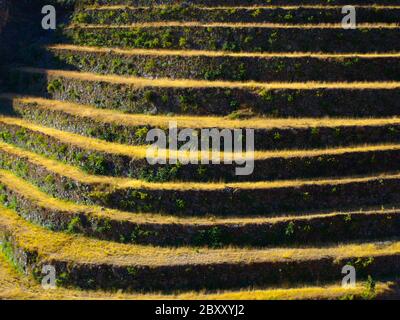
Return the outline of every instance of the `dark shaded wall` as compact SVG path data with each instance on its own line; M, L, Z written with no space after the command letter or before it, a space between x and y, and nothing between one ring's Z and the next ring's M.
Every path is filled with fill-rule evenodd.
M41 12L43 6L48 4L55 5L57 12L57 22L62 23L66 21L71 13L75 1L67 0L0 0L0 56L2 59L0 63L19 61L21 57L20 54L29 54L29 50L32 45L46 42L46 39L50 39L57 32L44 31L41 26L43 16Z
M38 59L38 53L45 44L58 41L56 37L59 30L55 31L43 30L41 24L43 16L41 12L43 6L49 4L55 5L57 12L57 20L58 24L67 22L72 11L75 1L67 0L0 0L0 92L6 87L4 81L8 67L18 65L30 65Z
M5 28L9 20L10 12L9 13L10 0L0 0L0 92L1 92L4 85L3 83L2 70L2 66L5 62L5 54L6 46L3 34Z
M9 0L0 0L0 33L1 33L8 20L9 16L9 10L8 6L9 4Z

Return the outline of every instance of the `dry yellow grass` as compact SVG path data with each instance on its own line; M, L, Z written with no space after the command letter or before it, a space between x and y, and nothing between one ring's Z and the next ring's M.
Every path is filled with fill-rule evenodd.
M196 5L195 7L201 10L226 10L239 9L250 10L263 9L276 10L280 9L285 10L310 9L325 10L336 9L341 10L343 6L333 5L284 5L280 6L268 5L238 6L217 6L211 7ZM101 11L108 10L112 10L127 9L132 10L156 8L165 8L172 7L165 5L155 5L151 7L141 6L119 5L92 5L84 7L86 11L93 10L97 10ZM375 9L380 10L384 9L388 10L395 9L400 9L400 6L384 5L379 5L375 4L369 5L360 5L354 4L353 6L360 9Z
M86 81L94 81L130 85L136 87L150 87L173 88L240 88L253 90L262 89L270 90L277 89L288 89L305 90L328 89L357 90L370 89L400 89L400 82L322 82L271 82L267 83L250 81L246 82L216 81L181 79L169 79L165 78L153 79L141 78L130 76L103 75L92 73L72 71L54 70L24 67L15 69L23 72L37 74L42 74L55 77L62 77Z
M22 97L12 94L0 94L0 98L4 98L23 103L36 103L35 108L60 111L69 114L80 117L88 117L101 122L129 126L138 126L147 125L160 128L168 128L169 123L173 120L177 122L178 127L183 128L229 128L234 129L241 128L270 129L281 128L279 129L292 128L301 129L305 128L324 127L335 128L333 127L366 126L400 125L400 118L396 117L390 118L265 118L261 117L241 120L232 120L227 118L212 116L184 116L176 115L172 116L164 115L128 114L110 109L101 109L86 105L54 100L45 99L36 97Z
M73 202L59 199L52 197L41 191L35 186L21 178L8 171L0 169L0 183L7 187L8 189L23 195L27 199L39 207L47 208L70 214L78 213L85 213L88 217L107 218L119 221L125 221L133 223L177 224L180 225L190 224L199 225L214 225L218 224L237 225L272 223L277 223L287 221L298 221L305 220L310 221L313 219L328 218L339 216L346 216L350 214L362 215L368 218L368 216L386 214L396 214L400 211L395 208L390 209L380 208L371 208L367 210L359 211L319 213L297 216L284 216L268 218L262 217L231 217L227 218L205 217L180 217L146 213L134 213L127 212L95 206L77 204Z
M250 182L227 183L221 182L207 182L203 183L197 182L176 182L156 183L126 178L90 175L77 168L67 164L62 163L16 147L6 143L0 142L0 151L22 158L25 158L36 165L45 167L49 170L60 175L82 183L102 185L111 187L115 189L136 188L140 188L150 190L210 190L214 191L223 190L227 188L248 190L267 189L291 187L298 187L314 185L340 185L352 183L361 183L379 180L383 182L387 180L400 178L400 173L388 173L358 177L352 177L329 179L295 180L282 180L272 181Z
M84 29L119 29L142 28L176 27L213 28L254 28L277 29L343 29L342 23L330 23L308 24L291 24L269 23L240 23L218 22L211 22L207 23L199 22L164 21L163 21L158 22L150 22L134 23L127 25L111 25L89 24L72 24L65 29L83 28ZM357 29L396 29L400 28L400 23L357 23Z
M145 159L148 146L135 146L109 142L94 138L87 137L72 133L38 125L33 124L25 120L19 118L0 116L0 122L9 125L14 125L52 137L63 143L79 147L83 149L93 151L117 155L124 155L136 159ZM254 151L254 160L263 160L277 158L284 158L286 159L298 157L302 158L307 157L329 156L342 155L348 153L361 153L379 151L393 151L400 150L400 144L384 144L380 145L370 145L350 147L325 149L307 150L287 150L265 151ZM165 154L167 158L185 157L187 159L195 159L200 160L202 155L201 151L192 153L192 156L187 152L163 150L158 154ZM235 159L239 156L245 158L249 155L239 153L227 152L221 152L219 155L220 158ZM211 151L207 155L212 158Z
M154 266L177 265L190 265L223 263L239 263L244 264L248 263L263 262L313 260L330 257L334 260L393 255L400 255L400 242L392 241L375 243L349 244L321 247L299 248L278 248L258 249L248 248L244 249L232 248L215 249L186 247L172 248L165 248L117 243L50 231L31 224L22 219L15 212L0 206L0 232L11 233L17 246L26 250L35 250L43 262L58 260L69 261L80 264L93 263L110 264L124 266Z
M316 287L303 287L287 289L244 290L238 291L224 291L212 293L198 292L177 293L173 295L164 295L156 293L150 294L142 294L115 292L87 291L59 288L50 290L46 290L30 277L15 270L2 254L0 254L0 299L23 300L91 300L95 299L114 300L158 300L156 299L171 300L179 299L186 300L276 300L323 299L335 299L350 295L358 296L362 296L365 291L364 283L359 283L356 288L342 288L341 286L331 285ZM377 295L390 293L391 282L383 283L379 282L376 286L376 291Z
M312 52L275 52L271 53L247 52L208 51L204 50L187 50L147 49L132 49L110 48L83 46L68 44L55 44L45 47L49 49L63 51L61 50L94 53L112 53L129 56L140 55L165 56L177 56L194 57L198 56L215 57L233 57L264 58L307 58L330 59L357 58L361 58L365 59L372 58L380 58L384 59L389 58L400 58L400 53L396 52L388 53L381 53L377 52L371 53L334 53Z

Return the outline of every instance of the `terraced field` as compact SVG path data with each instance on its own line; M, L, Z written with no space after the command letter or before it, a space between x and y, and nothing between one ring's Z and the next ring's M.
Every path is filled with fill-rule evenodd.
M255 0L127 1L84 0L78 2L67 24L61 26L49 43L37 42L24 62L9 64L4 74L6 87L0 92L0 234L2 253L0 260L0 299L363 299L396 297L398 293L396 282L400 271L400 43L400 0L352 0ZM254 172L249 175L237 175L235 163L201 163L202 151L163 150L168 163L151 164L147 154L150 142L145 138L152 128L168 135L172 121L180 129L192 128L197 136L205 129L254 129ZM356 6L358 26L356 30L343 30L341 8L349 2ZM55 266L58 288L48 292L41 287L42 266ZM354 265L357 275L356 288L341 288L344 265ZM239 155L221 144L222 150L205 152L211 158L232 159ZM245 145L250 138L242 136L241 140ZM239 153L244 161L249 156Z

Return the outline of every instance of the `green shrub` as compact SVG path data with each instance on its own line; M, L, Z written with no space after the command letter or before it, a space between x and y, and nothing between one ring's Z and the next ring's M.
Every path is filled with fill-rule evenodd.
M105 159L104 156L96 154L90 154L87 158L82 167L87 172L91 174L98 174L103 175L107 173L107 164Z
M57 92L61 92L65 90L64 89L61 81L57 79L56 79L49 82L47 88L48 93L53 94Z
M77 216L77 217L72 218L69 223L66 231L69 233L78 233L82 226L82 224L80 219L81 218Z

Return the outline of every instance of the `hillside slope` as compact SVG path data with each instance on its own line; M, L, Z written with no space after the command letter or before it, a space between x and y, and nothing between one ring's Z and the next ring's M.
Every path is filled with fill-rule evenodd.
M373 0L333 1L309 0L222 0L174 1L84 0L78 2L68 21L49 37L38 37L25 54L6 65L0 101L0 239L3 253L0 259L0 298L11 299L356 299L396 297L396 280L400 271L400 123L399 114L400 88L399 0L383 1ZM151 164L146 157L149 145L146 136L152 128L168 135L172 121L179 129L192 128L196 137L205 129L254 129L254 172L249 175L237 175L237 163L183 163L203 156L200 152L165 153L168 164ZM350 2L356 6L358 26L354 31L341 28L342 6ZM55 266L58 290L50 292L40 288L44 265ZM344 265L355 266L358 286L351 289L341 288ZM217 155L231 159L238 155L222 145ZM250 138L243 134L239 140L245 144Z

